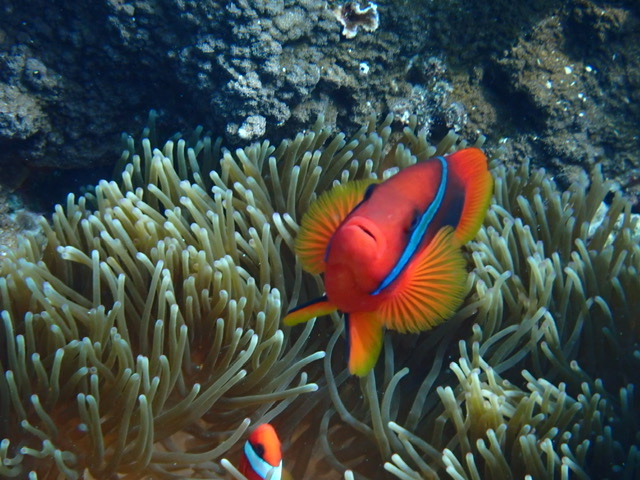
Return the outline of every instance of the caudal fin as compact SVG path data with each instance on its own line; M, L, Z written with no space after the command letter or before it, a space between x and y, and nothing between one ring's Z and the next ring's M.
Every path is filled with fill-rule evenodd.
M480 228L485 217L493 191L493 179L488 169L487 157L479 148L469 147L445 156L452 174L461 181L465 189L465 200L460 219L455 231L455 238L461 244L468 242L474 237Z

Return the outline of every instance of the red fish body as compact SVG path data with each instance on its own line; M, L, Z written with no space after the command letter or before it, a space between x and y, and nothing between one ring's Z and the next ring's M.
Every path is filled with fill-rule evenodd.
M493 184L484 154L478 148L466 148L445 157L435 157L408 167L384 182L366 181L349 182L321 195L305 214L296 242L296 253L304 269L312 273L324 273L326 296L291 311L284 319L284 324L293 325L339 309L346 314L349 345L349 368L352 373L362 376L372 369L381 350L383 327L403 332L417 332L430 329L453 314L463 300L466 269L460 246L474 237L482 223L490 200Z
M269 424L264 424L257 427L251 434L245 444L240 464L240 472L249 480L266 480L269 471L273 471L270 480L281 480L283 477L282 457L280 441L273 427Z

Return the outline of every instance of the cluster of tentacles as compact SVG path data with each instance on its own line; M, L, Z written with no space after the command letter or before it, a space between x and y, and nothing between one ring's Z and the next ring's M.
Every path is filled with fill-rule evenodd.
M155 142L153 125L138 142L129 138L114 181L101 181L94 191L57 208L50 221L39 220L45 239L28 233L17 248L0 252L0 439L0 475L8 477L126 478L219 478L227 474L219 462L226 456L234 464L250 422L274 422L283 441L285 464L295 478L394 478L570 478L631 478L640 471L637 371L640 366L640 303L632 295L640 290L640 246L629 206L619 193L605 206L609 186L596 169L591 178L561 193L543 171L531 172L526 162L517 168L494 165L495 198L479 235L467 248L470 270L467 301L453 319L422 335L386 335L383 357L375 371L360 380L346 373L342 344L342 322L339 315L282 331L279 318L289 307L322 293L321 278L304 273L292 252L299 220L316 196L338 182L375 176L384 178L417 161L464 146L451 134L433 147L413 124L395 133L389 117L379 124L373 120L350 138L330 131L320 118L308 131L274 146L267 141L230 152L197 129L187 140L177 137L161 145Z

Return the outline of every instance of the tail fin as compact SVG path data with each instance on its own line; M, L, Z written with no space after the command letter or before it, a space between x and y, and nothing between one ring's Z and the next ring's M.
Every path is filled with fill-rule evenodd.
M459 179L465 188L465 200L460 219L455 231L456 240L463 244L473 239L482 224L488 208L493 191L493 179L488 169L487 158L480 149L473 147L460 150L446 157L451 173Z

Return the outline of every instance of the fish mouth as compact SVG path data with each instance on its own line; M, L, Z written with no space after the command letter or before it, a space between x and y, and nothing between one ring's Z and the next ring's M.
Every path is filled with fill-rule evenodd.
M372 252L378 249L382 234L379 227L375 223L363 218L355 218L350 221L340 229L332 239L332 243L336 242L341 245L341 249L350 250L349 255L360 255L366 251Z
M380 239L381 233L380 228L373 222L365 218L357 218L351 223L352 231L356 236L360 238L360 241L368 242L372 242L370 246L378 245Z
M357 225L358 228L364 233L370 237L375 241L376 239L375 235L372 233L370 229L363 225Z

